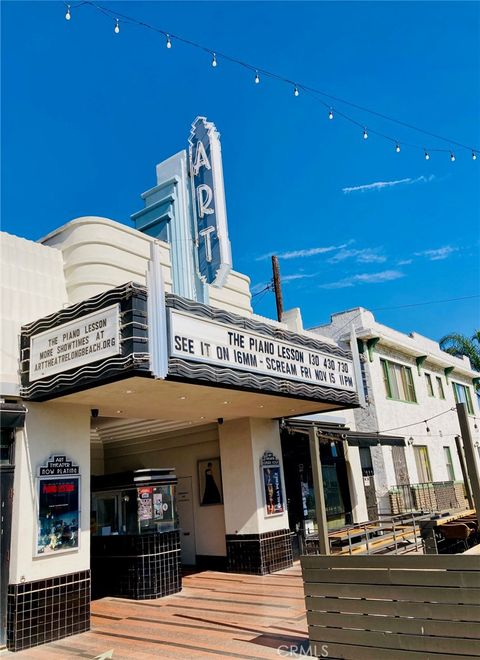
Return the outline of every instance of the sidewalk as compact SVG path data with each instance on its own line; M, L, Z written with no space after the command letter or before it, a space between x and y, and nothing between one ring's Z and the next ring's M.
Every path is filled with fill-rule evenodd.
M268 576L241 575L208 571L192 574L184 578L183 589L179 594L156 600L134 601L117 598L106 598L92 602L92 630L48 644L6 656L19 659L46 660L74 658L95 658L113 650L112 660L144 660L156 658L168 658L185 660L201 658L219 658L268 659L286 657L290 650L303 646L303 655L308 647L308 640L300 566L297 562L294 567Z

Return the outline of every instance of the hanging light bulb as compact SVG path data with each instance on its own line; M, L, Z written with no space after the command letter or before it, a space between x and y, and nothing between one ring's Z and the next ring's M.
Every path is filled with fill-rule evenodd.
M295 84L294 92L294 96L298 97L299 95L299 91L296 85Z
M256 71L255 78L254 80L255 84L259 84L260 82L260 78L258 72L259 71Z
M116 19L116 22L114 30L115 34L118 34L120 32L119 23L119 19Z
M212 67L217 67L217 64L216 55L217 54L213 53L212 61L211 63Z
M334 118L334 114L332 109L330 109L328 116L329 120L333 120Z
M427 162L430 158L430 156L428 152L426 150L424 154L425 160L427 160Z
M427 434L430 434L430 429L428 425L427 421L425 421L426 426L426 430Z
M472 151L472 160L476 161L475 160L477 159L477 155L475 151Z
M364 140L368 139L368 135L367 130L365 127L363 133L363 138Z
M68 21L71 20L71 9L70 5L67 5L67 10L65 15L65 19Z
M396 153L400 153L401 149L399 144L397 142L395 149Z
M171 39L169 34L167 34L166 37L166 47L167 49L171 49L172 47Z
M450 158L451 162L455 162L456 159L454 154L453 151L450 155Z
M474 424L474 428L477 432L478 429L478 426L476 422Z

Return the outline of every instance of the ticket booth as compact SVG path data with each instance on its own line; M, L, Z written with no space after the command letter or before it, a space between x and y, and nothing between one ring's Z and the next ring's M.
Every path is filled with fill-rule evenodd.
M92 477L91 538L92 597L118 596L136 599L151 599L175 593L181 589L180 550L178 523L176 504L176 477L172 469L144 469Z

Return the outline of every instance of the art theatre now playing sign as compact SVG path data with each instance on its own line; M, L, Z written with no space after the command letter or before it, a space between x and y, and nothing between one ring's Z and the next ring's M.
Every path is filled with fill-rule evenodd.
M244 370L254 374L293 380L349 391L356 391L352 361L303 346L272 338L250 331L240 330L236 327L214 321L201 319L185 312L170 310L170 356L226 367Z
M30 341L30 356L29 379L33 381L59 373L115 355L120 352L120 314L119 305L115 304L98 311L33 336Z

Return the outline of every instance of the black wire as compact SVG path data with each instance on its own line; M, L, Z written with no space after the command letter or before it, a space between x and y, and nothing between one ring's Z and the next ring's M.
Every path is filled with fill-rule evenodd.
M480 297L480 294L476 294L469 296L438 300L427 301L419 303L413 303L404 305L380 308L371 308L370 312L371 311L383 311L407 308L433 304L451 302L464 300L478 298ZM338 337L339 333L348 325L350 325L354 321L361 316L362 312L360 312L337 330L335 332L333 338Z
M456 410L453 407L429 418L423 419L417 422L404 425L380 431L376 431L377 434L382 434L391 431L393 431L421 424L430 421L446 414L449 412Z
M248 70L293 86L297 89L315 95L316 100L320 101L324 106L329 107L345 119L360 127L365 128L365 125L334 108L318 97L319 96L338 102L364 112L448 143L469 150L473 154L480 155L480 150L462 143L423 129L411 124L336 96L310 86L298 83L290 79L263 68L255 66L222 52L208 48L194 41L156 27L150 24L132 17L110 9L90 0L85 0L73 6L77 8L85 5L89 5L106 16L143 27L161 34L166 38L172 39L198 49L222 59L238 65ZM401 142L402 145L422 149L427 152L450 152L452 149L427 149L423 146ZM397 139L370 128L367 131L395 143L400 143ZM73 7L65 2L63 3L68 6Z
M259 295L268 291L272 290L273 286L273 282L269 282L264 288L259 291L255 293L251 296L252 299Z
M376 308L372 308L372 311L382 311L396 309L400 309L419 306L441 303L457 301L478 298L480 297L480 294L474 294L476 295L467 296L463 297L429 301L418 303L414 303L392 307Z

